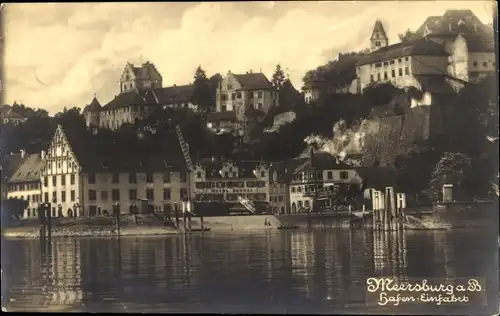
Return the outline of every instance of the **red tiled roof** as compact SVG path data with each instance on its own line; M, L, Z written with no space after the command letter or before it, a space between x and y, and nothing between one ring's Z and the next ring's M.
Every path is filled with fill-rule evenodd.
M274 88L271 83L266 77L263 73L250 73L248 74L234 74L234 76L242 86L244 88L242 89L251 90L259 90L274 89Z
M389 60L402 57L419 55L436 56L446 56L450 55L446 51L443 45L427 39L423 38L407 42L399 43L381 48L361 58L357 64L358 65L372 64L373 63Z

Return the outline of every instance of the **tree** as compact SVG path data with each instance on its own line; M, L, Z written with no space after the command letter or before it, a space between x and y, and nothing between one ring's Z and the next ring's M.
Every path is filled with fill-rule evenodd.
M464 154L460 153L454 153L446 152L436 165L432 174L429 185L430 196L432 200L437 200L444 184L453 184L454 197L455 195L459 198L464 198L466 193L464 189L463 184L468 175L468 172L471 165L471 158Z
M398 36L401 42L405 43L410 41L416 39L416 33L412 31L409 29L407 29L404 33L398 34Z
M206 73L199 65L195 72L194 79L194 90L191 98L191 102L196 105L202 110L208 110L215 107L215 94L211 92L213 89L210 80L207 78Z
M2 219L2 224L8 224L14 221L19 221L22 217L25 209L28 205L27 201L19 199L14 199L10 198L2 201L2 213L1 211Z
M395 96L404 93L404 90L396 87L391 83L374 83L367 86L363 89L363 96L366 101L367 102L375 106L379 106L388 104Z
M276 68L271 81L273 86L278 90L280 90L283 86L283 84L285 80L285 75L280 65L281 64L277 64Z

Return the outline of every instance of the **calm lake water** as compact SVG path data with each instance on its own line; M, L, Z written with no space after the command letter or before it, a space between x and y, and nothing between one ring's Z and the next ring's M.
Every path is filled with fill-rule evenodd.
M232 234L213 233L202 235L105 239L97 238L68 238L54 239L45 254L39 240L2 240L2 306L11 311L171 312L288 313L372 313L403 312L406 307L414 313L443 313L444 309L431 304L393 307L368 306L365 302L366 278L381 275L409 278L463 277L478 276L488 280L488 305L484 311L476 306L472 310L462 306L456 314L490 314L498 309L497 236L475 231L452 232L407 232L399 244L391 247L400 251L380 251L389 244L383 237L362 229L332 229L312 231L274 231Z

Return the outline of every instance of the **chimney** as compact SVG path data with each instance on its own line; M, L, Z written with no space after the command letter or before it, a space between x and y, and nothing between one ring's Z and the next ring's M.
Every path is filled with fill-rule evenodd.
M45 155L46 153L43 149L41 152L41 159L44 160L45 159Z
M25 150L21 149L20 151L21 155L21 158L24 158L25 156Z

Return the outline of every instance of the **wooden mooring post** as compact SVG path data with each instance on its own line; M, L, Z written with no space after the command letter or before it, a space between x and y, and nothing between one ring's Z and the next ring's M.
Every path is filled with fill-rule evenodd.
M117 236L120 236L120 209L118 208L115 209L115 214L116 226Z

